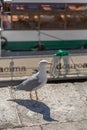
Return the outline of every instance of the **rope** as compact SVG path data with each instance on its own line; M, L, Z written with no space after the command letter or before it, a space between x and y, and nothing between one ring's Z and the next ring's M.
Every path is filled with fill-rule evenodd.
M39 37L41 33L42 34L55 39L63 41L65 40L58 37L56 37L52 35L45 33L40 31L39 33Z

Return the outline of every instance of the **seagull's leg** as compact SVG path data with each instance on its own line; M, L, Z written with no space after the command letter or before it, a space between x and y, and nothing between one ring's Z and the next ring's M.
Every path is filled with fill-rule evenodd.
M40 99L38 97L37 91L35 89L36 100Z
M30 93L30 99L32 99L32 92L30 90L29 95Z

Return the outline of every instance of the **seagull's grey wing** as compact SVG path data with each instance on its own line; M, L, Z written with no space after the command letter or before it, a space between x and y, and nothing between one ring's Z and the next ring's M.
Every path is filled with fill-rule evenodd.
M31 77L26 80L17 86L16 89L19 90L31 91L36 88L42 83L40 82L39 81L38 75L35 75Z

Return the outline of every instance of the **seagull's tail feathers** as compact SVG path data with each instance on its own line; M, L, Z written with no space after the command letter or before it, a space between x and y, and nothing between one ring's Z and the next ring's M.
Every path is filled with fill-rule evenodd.
M22 88L23 86L22 82L21 84L20 84L16 86L14 86L14 91L23 90Z
M17 86L14 86L13 90L14 88L14 91L17 91L18 90Z
M16 86L15 85L13 89L15 90L13 91L17 91L21 89L20 88L21 84L20 84Z

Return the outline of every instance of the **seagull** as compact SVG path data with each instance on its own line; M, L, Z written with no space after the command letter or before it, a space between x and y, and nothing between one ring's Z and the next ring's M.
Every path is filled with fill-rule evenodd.
M46 65L50 64L51 66L51 63L46 60L41 60L39 63L39 68L38 66L39 69L37 73L35 74L34 74L28 78L20 84L14 87L15 92L16 91L19 90L23 90L31 92L30 93L30 97L32 100L32 91L35 91L36 100L38 100L37 89L38 89L45 85L47 81L47 74L46 69Z

